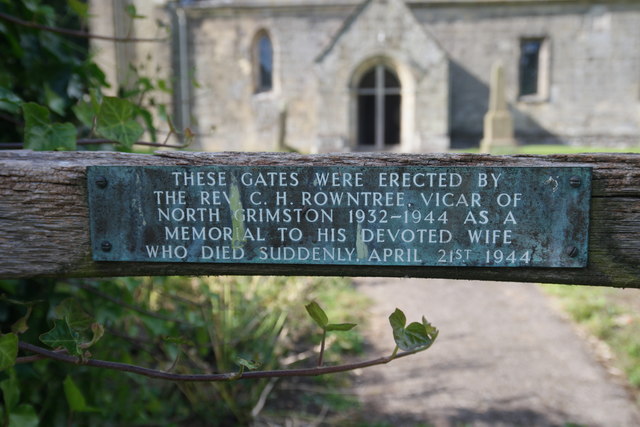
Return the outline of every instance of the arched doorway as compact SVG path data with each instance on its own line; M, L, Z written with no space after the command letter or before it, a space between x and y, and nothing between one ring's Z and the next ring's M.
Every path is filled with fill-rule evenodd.
M401 140L401 87L400 82L395 72L380 62L363 73L356 87L357 107L357 144L360 149L384 150L399 145Z

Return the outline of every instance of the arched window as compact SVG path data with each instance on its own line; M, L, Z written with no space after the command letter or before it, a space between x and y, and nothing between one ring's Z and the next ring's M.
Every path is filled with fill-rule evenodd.
M356 89L357 101L357 141L359 146L380 150L400 143L401 113L401 89L400 82L396 74L383 64L377 64L363 74Z
M272 90L273 86L273 52L272 43L270 38L266 31L262 30L255 36L253 47L254 82L255 92L264 92Z

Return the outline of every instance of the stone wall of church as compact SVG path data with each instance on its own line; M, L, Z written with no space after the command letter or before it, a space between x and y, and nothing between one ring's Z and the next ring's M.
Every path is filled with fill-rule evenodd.
M438 40L451 59L451 130L454 143L476 142L481 136L483 115L487 108L489 90L488 85L492 63L499 60L504 64L507 84L507 95L518 139L530 141L585 142L595 141L599 144L615 141L637 143L640 137L640 5L636 2L563 2L533 5L512 3L499 5L415 6L414 11L417 18ZM549 44L549 89L547 99L527 101L518 97L518 66L521 38L546 37Z
M230 10L189 10L190 51L191 65L198 85L192 94L192 116L197 119L196 129L199 135L199 148L213 151L230 150L277 150L287 146L303 152L314 151L318 135L317 124L318 93L314 65L316 57L329 42L352 9L343 7L325 8L311 13L306 8L261 8L238 11ZM272 91L255 93L252 74L252 45L255 35L262 30L267 30L273 45L274 80Z
M427 35L405 4L397 0L374 2L359 8L336 6L309 7L217 8L188 9L191 65L199 85L192 96L192 116L197 118L196 130L201 148L208 150L275 150L289 147L304 152L342 151L355 149L357 115L354 89L354 76L376 61L382 61L397 74L402 85L401 144L393 149L411 152L445 151L449 148L449 71L447 57L434 40ZM255 34L262 30L267 30L274 47L274 85L272 91L255 93L253 82L252 45Z
M504 66L509 107L513 115L517 139L529 142L593 142L600 145L610 142L637 143L640 137L640 4L636 1L547 1L463 2L375 0L370 4L380 12L367 14L354 0L310 1L308 6L301 0L271 2L252 0L240 8L224 3L191 2L185 9L188 20L188 59L186 80L190 86L189 103L192 130L198 134L195 148L209 150L276 150L290 147L303 152L353 149L355 111L352 87L355 73L367 60L378 57L393 68L403 85L403 151L440 151L448 148L450 135L453 146L476 145L482 136L483 118L488 106L490 69L499 60ZM109 71L109 81L127 85L128 61L145 64L147 70L161 70L158 75L167 79L172 58L174 78L178 76L177 52L171 53L169 44L116 45L108 42L94 42L99 60ZM548 52L547 87L543 97L519 97L519 69L520 43L523 38L545 38ZM252 43L259 30L267 30L274 45L274 90L256 93L253 82ZM92 27L95 33L121 35L132 24L115 18L114 11L133 0L92 1ZM145 16L167 20L168 10L162 1L145 5L139 0L134 1ZM143 28L136 20L133 34L139 36L163 36L153 28Z
M448 124L448 60L445 54L433 39L429 37L406 6L400 1L368 3L334 39L334 43L321 56L317 66L320 89L319 127L322 133L320 149L324 151L333 150L344 150L371 149L371 146L356 147L358 115L356 104L357 100L357 87L361 76L380 63L398 75L401 92L401 144L384 147L395 151L414 152L431 152L446 151L449 147Z

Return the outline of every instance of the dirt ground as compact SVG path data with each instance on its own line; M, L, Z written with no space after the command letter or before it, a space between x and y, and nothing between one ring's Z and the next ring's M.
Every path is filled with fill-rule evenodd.
M367 352L373 355L382 355L392 351L394 345L387 317L397 307L404 311L409 322L421 320L422 314L440 330L440 336L432 348L420 354L399 360L385 366L366 369L357 373L356 392L365 409L363 417L368 424L403 426L430 425L437 427L460 426L568 426L573 425L631 427L640 426L640 410L634 403L622 380L610 374L598 360L591 347L555 309L535 285L510 283L437 280L368 278L357 280L358 288L374 300L374 319L369 326L367 337L373 347Z

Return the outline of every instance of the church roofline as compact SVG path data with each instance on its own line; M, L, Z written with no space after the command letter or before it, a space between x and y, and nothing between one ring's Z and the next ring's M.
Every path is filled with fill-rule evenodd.
M315 62L321 62L329 54L336 44L342 35L347 31L370 2L372 0L365 0L360 2L358 6L343 22L340 28L332 38L331 42L324 48L320 54L316 57Z
M180 5L186 9L259 9L268 8L319 7L334 7L338 6L353 7L362 3L362 0L282 0L278 1L258 0L251 1L209 0L203 0Z
M201 1L193 1L181 4L181 7L187 9L253 9L264 8L321 7L350 7L359 6L367 0L242 0L238 1L234 0L203 0ZM403 0L409 6L475 6L519 4L523 5L550 4L591 3L638 3L638 0L610 0L606 1L600 0Z
M587 3L585 4L596 3L612 4L619 3L638 3L638 0L554 0L405 0L405 3L410 6L472 6L503 5L527 5L550 4L566 4Z

